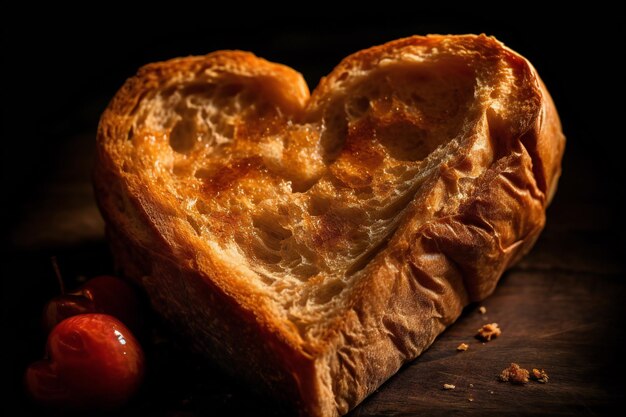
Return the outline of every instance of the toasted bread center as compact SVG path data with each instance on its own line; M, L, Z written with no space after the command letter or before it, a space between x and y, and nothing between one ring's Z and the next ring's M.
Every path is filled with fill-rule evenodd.
M260 285L275 291L301 293L302 304L312 299L321 304L328 302L384 247L402 219L402 215L429 174L454 153L446 149L457 145L467 133L463 130L474 123L478 113L472 110L477 78L460 58L444 64L397 63L380 67L364 76L354 77L319 110L283 108L257 79L232 75L175 84L162 90L139 106L132 140L137 148L158 147L159 152L144 152L159 158L151 162L153 176L162 178L187 212L190 225L199 237L218 244L236 263L243 264L255 272Z

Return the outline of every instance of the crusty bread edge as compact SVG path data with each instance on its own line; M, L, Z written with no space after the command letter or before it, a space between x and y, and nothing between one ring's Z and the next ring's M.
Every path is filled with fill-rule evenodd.
M298 342L271 314L259 314L263 300L221 278L228 277L230 272L216 263L200 266L195 263L208 261L200 260L183 245L176 241L175 232L153 227L158 223L170 224L166 214L155 211L161 204L150 197L150 192L141 184L127 182L128 176L115 160L116 156L111 143L126 137L132 129L132 114L145 96L163 87L169 79L205 71L222 71L250 77L264 78L266 83L273 83L274 101L295 114L302 110L309 96L308 88L300 74L285 66L268 62L246 52L236 51L221 51L202 57L177 58L166 62L147 65L125 83L102 115L98 130L98 145L94 175L94 183L96 199L107 225L107 233L118 269L145 288L157 310L171 321L183 328L187 326L171 306L179 303L182 312L185 305L204 305L209 297L219 298L219 308L201 310L206 323L216 323L208 334L197 335L196 348L208 354L225 370L254 382L265 381L258 389L267 389L274 398L283 399L286 406L308 415L321 415L322 411L316 409L317 394L312 357L302 352ZM175 295L164 301L160 287L183 282L189 283L183 288L172 289L173 294L186 294L187 299L176 299ZM212 271L211 277L205 275L206 271Z
M268 317L261 318L251 309L242 308L238 294L226 292L222 289L215 287L212 291L227 297L232 303L232 311L222 310L213 313L222 318L219 320L227 324L231 321L233 312L239 317L233 321L240 323L252 318L250 327L258 330L264 326L271 330L251 337L250 341L261 339L282 354L274 360L268 358L265 352L256 356L242 368L241 361L237 360L238 353L228 358L220 358L221 352L214 352L218 360L224 360L226 368L239 368L239 372L252 378L257 372L251 364L271 363L283 375L275 380L281 382L276 393L280 397L280 391L289 386L300 386L295 396L301 398L294 403L303 415L335 415L346 412L360 401L401 366L402 360L390 361L384 354L375 359L381 364L386 364L385 370L370 376L367 386L349 390L337 405L334 397L337 392L322 392L319 383L320 374L330 372L330 377L342 376L341 363L335 358L329 357L313 364L310 354L303 352L296 347L298 341L290 340L280 330L281 326L276 323L272 324ZM557 114L551 99L544 86L537 77L537 91L541 98L542 110L536 119L535 125L527 133L525 143L539 187L544 186L547 197L542 203L542 215L537 215L534 211L531 230L523 236L523 240L495 272L496 277L490 280L492 284L485 291L470 299L479 299L489 294L495 286L498 277L505 267L528 251L543 226L543 210L553 195L560 172L560 164L564 143ZM138 242L136 233L131 231L143 224L151 224L150 214L141 211L149 205L138 201L129 201L130 211L135 210L137 224L129 223L129 217L121 218L108 218L107 222L111 228L112 241L117 260L128 275L146 282L145 273L153 268L135 267L136 259L124 259L123 253L133 247L149 258L148 264L160 263L167 266L160 269L177 271L175 277L186 276L188 281L198 283L202 282L211 287L215 277L208 278L197 272L195 265L179 265L178 254L159 258L155 257L155 253L146 249L146 242ZM140 88L156 88L161 78L168 76L167 64L176 67L176 71L181 71L181 60L149 66L140 72L139 76L150 74L141 86L132 86L137 80L128 82L132 85L117 96L103 117L99 130L99 141L127 135L127 125L118 118L139 100L142 95L136 94ZM407 359L426 348L443 329L456 318L467 299L450 302L440 322L421 325L425 331L419 346L414 346L414 352L410 352ZM100 151L98 155L98 165L95 176L97 195L101 196L109 194L113 179L108 171L116 169L106 153ZM385 270L385 263L394 257L379 261L377 265L372 266L373 273L384 275L386 277L363 281L363 294L371 294L384 288L373 288L385 282L397 283L399 275ZM402 43L421 42L425 39L434 40L437 37L420 38L403 39L376 48L387 48L391 51ZM340 72L336 69L326 80L321 82L314 95L323 95L325 90L333 89L330 80ZM448 269L449 279L455 289L459 284L459 267L452 262ZM98 200L105 217L117 210L112 206L120 202L105 201L107 198ZM361 52L343 61L338 68L344 65L354 65L349 61L358 61L368 54L375 55L371 49ZM354 320L348 320L337 329L336 336L341 339L343 332L358 321L368 322L359 317ZM295 89L293 96L299 97L294 107L302 106L308 96L308 91L304 93ZM406 299L402 300L396 295L395 303L407 307L415 293L409 290L406 294ZM163 238L159 231L150 231L149 236L149 246ZM127 198L137 194L124 188L120 181L118 192ZM373 319L379 311L357 303L352 307L356 310L368 308ZM518 57L519 63L528 67L532 74L536 74L528 62L513 52L509 51L514 56ZM412 242L408 244L412 252L419 252L420 244ZM283 395L293 400L294 393L286 390ZM402 281L408 290L413 285L410 280ZM344 342L336 339L329 343L336 346ZM338 389L346 385L345 381L334 384ZM193 58L188 58L189 65L193 66L196 62ZM371 297L361 296L354 299L363 301ZM203 349L211 349L210 343L204 343ZM363 368L370 372L372 368L363 363ZM163 275L173 279L173 275L160 271ZM214 341L215 336L207 335L208 341ZM290 361L289 355L298 351ZM397 286L394 294L402 291ZM419 253L410 255L419 259ZM233 335L224 335L226 341ZM393 346L397 341L387 340ZM388 349L396 349L389 346L381 350ZM287 101L291 94L285 94ZM542 176L545 184L540 184ZM122 248L115 250L116 244ZM360 378L369 379L361 374Z

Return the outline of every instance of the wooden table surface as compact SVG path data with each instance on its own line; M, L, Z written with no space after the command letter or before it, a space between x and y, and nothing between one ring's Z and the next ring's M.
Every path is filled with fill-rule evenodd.
M40 329L41 308L58 290L49 257L55 255L69 288L85 278L114 271L103 233L103 224L93 200L90 179L97 119L119 85L142 64L171 57L205 53L219 49L245 49L301 70L312 87L346 54L395 38L418 33L491 33L531 60L554 96L568 140L560 186L549 212L547 226L532 252L504 275L494 294L482 303L487 309L485 316L478 313L478 305L469 305L456 323L449 327L421 357L406 366L352 412L350 416L439 416L616 415L626 400L626 246L623 207L626 169L622 157L624 101L623 69L613 58L623 52L623 12L607 4L549 12L543 6L524 3L514 13L468 2L465 9L445 5L442 14L417 3L419 11L399 13L396 7L374 8L370 17L334 14L328 22L313 15L286 21L277 15L272 22L255 14L247 23L235 18L212 19L210 14L184 12L184 18L171 18L174 7L164 9L163 19L134 19L116 10L119 19L98 23L92 14L81 19L68 11L66 22L43 13L39 23L30 9L21 21L16 14L3 20L3 45L8 47L3 103L3 186L3 215L2 307L3 313L2 416L50 415L34 406L23 393L22 378L27 364L43 356L45 340ZM147 379L139 395L124 409L98 416L138 417L267 416L286 417L268 400L184 350L163 325L153 319L144 343L149 362ZM498 374L513 361L527 368L544 368L550 375L549 383L518 386L496 381ZM483 345L472 336L486 322L499 322L504 334ZM455 351L461 341L471 345L465 353ZM197 14L199 24L189 25L190 14ZM306 7L307 15L317 9L326 14L323 7ZM456 390L442 390L443 384L455 384Z

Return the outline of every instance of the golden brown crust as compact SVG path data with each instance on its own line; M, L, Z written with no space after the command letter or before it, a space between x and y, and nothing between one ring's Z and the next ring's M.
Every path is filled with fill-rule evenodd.
M228 369L262 385L300 411L303 416L334 416L346 413L406 363L427 348L468 302L480 300L491 294L502 272L531 248L545 222L545 209L557 186L564 141L555 107L531 64L492 38L471 35L411 37L362 51L345 59L323 80L310 97L302 77L293 70L235 50L147 65L123 86L104 113L99 126L97 163L94 178L97 198L107 225L116 261L126 274L142 283L158 311L193 336L194 343Z

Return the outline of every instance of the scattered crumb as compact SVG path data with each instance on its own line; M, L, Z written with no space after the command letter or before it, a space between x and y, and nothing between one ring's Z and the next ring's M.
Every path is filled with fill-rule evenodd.
M477 332L478 332L475 337L481 340L485 341L489 341L501 335L502 332L497 323L491 323L482 326Z
M473 402L474 400L474 398L470 396L468 399L469 402Z
M489 392L492 396L494 393L494 391L490 390Z
M470 388L473 388L474 386L471 382L469 385Z
M530 378L540 383L547 383L549 379L549 377L546 371L542 369L540 370L533 368L531 374L530 373Z
M443 387L444 390L454 390L456 388L455 385L451 384L444 384Z
M458 345L456 349L458 351L464 351L468 350L469 346L469 345L465 343L462 343Z
M528 383L529 379L529 371L520 367L517 363L511 363L510 367L503 370L499 376L499 380L503 382L510 382L513 384L523 384Z
M482 306L480 306L478 311L479 311L480 314L486 314L487 310L486 307Z

